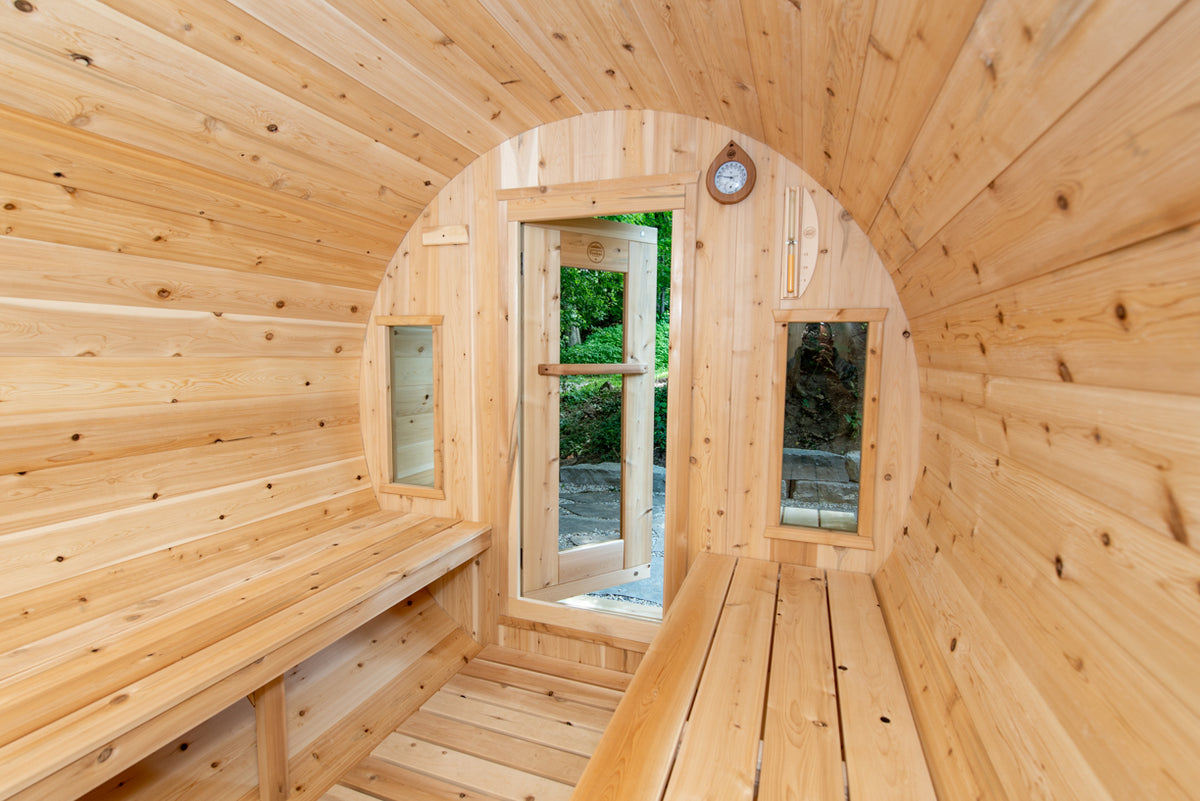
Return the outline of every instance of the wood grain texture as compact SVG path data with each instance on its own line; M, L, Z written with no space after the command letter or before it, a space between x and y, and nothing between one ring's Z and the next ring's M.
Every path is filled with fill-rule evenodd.
M175 539L187 569L279 529L318 533L326 519L366 513L359 459L334 457L324 430L358 423L357 383L373 355L350 344L383 277L387 312L444 313L455 321L451 466L445 500L389 498L383 504L494 522L507 572L517 461L513 271L489 267L511 250L497 190L697 171L735 135L766 165L814 193L830 252L818 257L812 307L859 303L892 307L884 352L923 363L924 399L910 380L881 409L881 427L897 448L876 477L896 488L876 506L882 537L908 555L889 566L909 625L892 629L911 690L936 686L916 709L923 734L953 721L933 775L949 797L1121 797L1160 790L1163 774L1092 740L1100 722L1115 722L1108 736L1141 755L1146 735L1124 729L1134 707L1172 751L1199 747L1174 698L1192 697L1194 618L1193 333L1190 226L1196 221L1196 3L1039 0L910 3L634 2L570 7L531 0L485 0L467 14L452 0L412 4L328 2L307 16L282 3L44 0L0 7L0 150L6 158L0 229L0 301L16 324L1 334L0 458L17 510L4 537L18 587L30 563L48 626L105 571L106 545L75 596L75 552L57 553L61 532L87 542L89 528L133 554ZM755 281L755 262L779 265L776 197L717 214L694 195L673 354L690 394L669 401L702 424L677 427L672 476L690 478L671 525L673 583L705 546L871 572L877 557L828 545L768 544L757 536L760 394L755 304L779 297ZM306 447L338 461L274 482L277 471L239 465L226 481L207 467L191 483L182 475L200 447L266 460ZM635 651L557 633L504 627L519 647L627 669ZM434 259L400 241L440 227L467 224L473 242ZM1060 618L1095 634L1080 671L1046 645ZM892 288L881 268L844 269L874 258L842 208L868 227L905 300L852 299ZM176 495L151 521L157 457ZM1037 601L1013 614L999 588L1028 585ZM906 514L915 476L925 468L935 477L915 495L922 514ZM58 513L34 508L45 488L67 501ZM1118 692L1092 707L1091 679ZM926 435L917 458L920 405L926 406ZM101 336L110 354L80 358ZM168 572L138 555L128 568ZM677 342L706 342L694 361ZM109 507L103 477L121 476ZM80 777L101 770L95 750Z
M261 665L269 670L273 663L295 664L363 623L359 615L374 607L368 618L391 607L456 564L486 548L487 528L458 524L429 536L390 543L393 552L377 557L362 553L371 563L365 570L335 579L332 570L329 584L316 583L317 590L302 591L291 605L268 607L255 618L250 608L206 617L203 603L192 607L192 615L209 639L184 647L191 655L154 666L131 666L124 676L131 681L119 692L107 692L105 685L87 686L95 700L76 699L84 704L55 721L31 732L26 735L2 747L11 770L5 777L4 793L20 790L109 741L174 710L196 695L216 686L236 697L262 684L265 677L239 692L239 685ZM51 686L56 670L4 682L10 689L24 682L26 688ZM240 615L252 617L239 630L222 633L216 618ZM61 662L59 676L73 671L79 659ZM108 689L122 682L118 672L105 673ZM60 693L54 703L59 710L75 705ZM89 649L82 659L107 659L107 654ZM112 763L116 769L129 764L124 756ZM179 630L177 640L198 631ZM271 596L259 596L259 606ZM195 669L197 663L206 665L202 672ZM113 705L114 696L124 699Z
M878 606L870 577L857 574L831 572L827 574L832 645L837 665L837 682L849 791L851 798L936 799L901 678L894 659L888 633Z
M840 727L824 572L790 565L781 566L772 651L772 668L765 712L762 761L758 797L762 801L797 798L819 801L843 801L845 788L842 771Z
M662 796L675 755L675 745L694 695L733 572L734 558L711 555L697 559L685 587L666 616L663 629L670 637L656 639L621 701L607 732L576 787L576 798L656 799Z
M916 316L1021 280L1038 276L1195 222L1200 210L1192 185L1179 165L1200 160L1195 139L1182 133L1195 126L1200 90L1200 68L1190 56L1190 44L1200 27L1200 10L1186 3L1168 25L1161 27L991 182L894 273L897 287L910 315Z
M873 237L892 264L898 264L908 241L919 248L1052 126L1076 137L1090 129L1062 116L1134 48L1181 3L1165 0L1129 8L1110 3L1091 3L1079 6L1051 2L985 3L914 143L888 197L901 221L899 226L872 230ZM1102 131L1121 129L1108 118L1097 126ZM1121 107L1101 100L1106 116ZM1178 85L1174 67L1168 67L1173 74L1167 82ZM1057 178L1060 188L1075 179ZM1051 146L1062 155L1063 141ZM1053 218L1052 212L1044 208L1042 217Z
M753 799L770 656L779 565L761 560L739 559L729 589L682 739L664 799L688 799L706 795L728 799ZM664 630L670 632L669 623L664 623Z
M281 675L250 695L255 708L255 732L259 797L263 801L284 801L289 794L288 751L286 724L286 698L283 678Z

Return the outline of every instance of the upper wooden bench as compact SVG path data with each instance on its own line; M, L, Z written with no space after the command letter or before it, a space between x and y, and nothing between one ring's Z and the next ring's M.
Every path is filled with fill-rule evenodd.
M0 663L0 799L72 798L98 785L237 701L281 680L282 674L484 551L491 544L488 525L393 513L376 513L319 533L280 531L274 541L212 543L175 554L155 554L74 579L67 599L63 587L44 588L0 600L0 620L4 628Z
M682 801L687 798L844 801L847 790L854 801L933 801L936 797L870 577L764 561L702 554L693 566L571 797L580 801Z

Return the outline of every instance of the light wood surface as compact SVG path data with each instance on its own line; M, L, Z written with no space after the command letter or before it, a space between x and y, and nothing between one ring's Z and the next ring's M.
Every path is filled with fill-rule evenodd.
M886 798L936 801L936 795L927 770L921 744L870 577L831 571L827 576L832 644L837 664L838 695L850 797L855 798Z
M338 788L362 790L383 801L410 801L418 799L510 798L523 801L529 797L566 798L585 767L590 749L578 754L555 742L542 742L545 731L570 731L573 725L602 728L621 697L621 692L593 683L591 679L605 680L598 672L589 677L569 678L564 674L579 673L577 664L548 658L529 668L516 668L477 656L377 748L345 776ZM511 720L515 711L529 724L498 732L495 717ZM487 651L494 658L524 660L529 654L492 648ZM477 703L470 706L455 706L452 700L466 695Z
M645 375L651 372L651 366L643 363L599 364L571 364L557 363L549 364L543 363L537 365L537 373L544 376L587 375L615 375L630 376Z
M281 675L253 693L250 698L255 710L255 730L259 799L263 801L285 801L289 794L288 751L286 720L286 700L284 679Z
M779 565L772 562L742 559L738 561L698 687L664 798L669 801L709 795L727 799L753 799L764 703L769 667Z
M762 761L758 795L760 801L800 798L816 801L843 801L845 788L841 768L841 735L829 621L829 609L824 571L782 564L775 617L771 672L764 722Z
M681 174L683 271L672 307L674 382L692 391L671 393L667 598L702 549L871 573L897 547L888 617L911 692L932 694L918 706L922 733L946 731L933 773L945 798L1127 797L1197 785L1173 772L1200 748L1192 703L1196 603L1192 250L1197 212L1196 2L938 1L575 4L484 0L467 13L453 0L406 4L333 0L301 15L285 2L49 0L0 5L0 233L0 350L0 446L5 504L3 588L26 600L43 638L86 605L112 610L207 576L208 559L258 558L257 544L367 514L375 506L493 523L501 568L486 579L485 636L610 667L636 664L635 650L497 623L507 586L514 512L517 290L511 269L491 269L512 247L498 190ZM815 306L888 305L885 363L921 357L922 379L883 376L879 483L877 553L761 537L767 377L757 347L770 338L762 299L777 298L782 228L774 214L785 185L812 191L825 241L808 292ZM446 484L444 498L369 497L378 466L329 431L366 423L376 399L356 386L377 362L376 342L361 339L377 288L386 313L443 314L456 321L448 339ZM760 165L759 188L743 205L717 210L695 192L695 175L735 136ZM1084 621L1086 656L1048 649L1047 622ZM466 225L470 243L421 249L423 230ZM487 566L449 578L446 594L462 598ZM280 471L274 445L310 456L306 468ZM1059 764L1082 765L1102 783L1060 781ZM1189 754L1163 772L1147 741ZM946 625L959 618L989 660L965 659L968 639ZM1012 659L1018 667L983 698L976 690ZM1065 748L1026 734L1066 726ZM1093 705L1095 686L1122 688Z
M682 591L665 618L662 631L637 672L604 737L576 787L576 798L612 799L661 798L675 755L675 748L694 695L733 572L735 559L710 555L697 560Z
M450 568L487 547L487 528L418 518L389 523L384 519L329 531L326 543L307 543L228 570L200 586L185 585L161 598L162 614L120 612L100 619L116 641L111 648L72 649L55 635L5 656L4 692L18 694L27 702L48 698L31 718L28 707L5 705L9 715L23 715L25 721L5 726L6 793L26 788L112 740L147 725L213 687L232 700L265 684L271 673L246 687L257 669L285 670L357 627L368 609L385 610ZM118 758L99 760L109 777L141 756L124 750ZM129 647L147 649L150 657L137 660L121 659ZM62 688L73 682L80 692L64 695ZM281 603L279 594L291 586L288 603ZM87 683L70 678L89 675ZM325 554L323 565L313 551Z
M205 723L85 796L90 801L105 799L257 799L261 797L316 798L383 738L383 734L414 709L477 649L425 592L414 596L412 605L401 605L372 620L336 644L317 653L266 686L274 689L254 694L254 712L237 716L226 711L219 721ZM255 746L256 720L261 719L266 706L284 746L281 753L284 785L263 784L255 756L261 761L265 752ZM273 706L268 697L273 691L281 702L283 685L289 686L286 705Z
M739 560L701 554L614 715L575 790L574 798L817 798L840 801L850 792L861 798L935 798L921 739L869 576L744 558ZM716 572L720 578L718 592L708 585Z

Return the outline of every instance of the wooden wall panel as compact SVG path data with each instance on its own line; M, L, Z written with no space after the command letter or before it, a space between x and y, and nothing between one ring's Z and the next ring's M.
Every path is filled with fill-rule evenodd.
M155 609L174 589L284 547L377 511L362 450L357 393L363 335L379 273L436 174L399 176L417 162L215 61L96 3L49 0L28 11L10 4L0 11L0 152L0 520L1 602L6 644L69 641L74 648L120 649L130 622L110 618L142 602ZM43 656L31 644L8 667L28 677ZM392 170L403 192L381 193L377 170ZM333 167L352 152L359 164Z
M854 117L855 101L859 94L871 31L871 21L875 12L876 0L850 0L843 2L822 1L803 4L799 53L792 56L793 65L799 61L803 82L803 108L801 114L801 163L818 184L827 187L839 187Z
M351 322L361 325L366 322L375 292L251 273L240 274L219 268L24 239L9 235L0 239L0 268L4 274L3 292L6 297L55 302L91 303L155 309L176 309L205 312L212 315L237 314L273 318L296 318L338 323Z
M982 293L1040 275L1195 222L1200 214L1192 177L1178 165L1200 161L1200 144L1189 134L1200 121L1200 70L1192 46L1200 30L1200 5L1186 4L1167 25L1156 31L1061 118L1058 123L1013 162L893 273L909 314L915 317Z
M854 116L846 148L850 156L845 160L837 186L838 200L850 211L864 228L869 228L926 117L983 2L971 0L941 6L921 0L877 3L870 31L859 92L853 108Z
M923 245L1033 143L1181 3L1177 0L1137 3L995 2L985 3L925 122L888 197L898 216L892 225L877 224L870 233L890 267L900 262L915 248ZM1069 125L1072 136L1120 129L1105 120L1095 128ZM1106 105L1106 115L1120 111L1121 104ZM1049 207L1039 206L1039 215L1052 218ZM1174 73L1163 82L1175 85ZM1168 67L1172 74L1183 64Z
M382 275L396 312L435 305L455 321L447 500L430 508L494 521L501 552L514 510L516 278L495 265L515 248L494 197L504 188L703 170L723 141L737 137L765 169L753 200L731 211L697 200L696 302L688 311L695 418L691 552L704 547L870 571L898 537L897 553L877 581L941 793L950 798L1178 796L1199 747L1194 691L1196 583L1195 276L1197 200L1197 3L1046 0L808 3L763 0L573 4L486 0L466 14L454 0L404 4L334 0L303 14L276 0L158 3L151 0L38 0L0 6L0 213L0 502L0 549L31 569L28 599L65 599L96 572L72 557L47 562L97 535L96 565L181 537L198 561L209 537L253 538L366 511L351 432L361 417L369 446L372 398L356 403L361 375L375 364L371 340L357 346ZM757 536L763 368L756 351L779 245L778 188L800 182L813 191L828 239L803 306L889 305L885 360L920 360L922 384L899 378L881 410L880 485L896 484L876 507L879 553L764 541ZM471 242L432 253L395 244L442 224L467 224ZM1084 657L1074 663L1049 647L1068 622L1089 636L1062 635ZM866 264L873 244L900 288L899 299L881 266ZM905 515L910 483L919 471L918 510ZM239 456L227 476L214 469L221 453ZM911 431L924 408L920 463ZM1118 754L1089 725L1130 746Z
M687 559L704 550L870 571L880 565L901 525L917 464L915 433L920 415L914 353L889 275L852 217L796 165L769 148L712 123L672 114L649 112L601 112L540 127L491 152L450 182L424 211L391 260L372 314L443 314L446 343L444 398L438 399L446 421L445 500L387 495L380 501L388 508L442 515L480 515L492 522L500 549L509 550L517 488L516 295L520 281L510 266L511 231L500 227L496 192L528 186L549 186L684 173L697 183L712 156L733 137L741 141L758 163L758 184L749 199L733 207L715 203L701 190L691 218L677 213L675 225L696 230L695 269L680 277L682 286L694 285L691 321L676 343L690 372L690 427L682 430L688 495L678 527L686 533ZM767 486L774 407L772 370L773 309L881 306L890 309L885 330L885 376L876 513L877 551L777 543L763 536L775 513L772 488ZM816 195L825 245L809 295L786 303L778 299L785 187L803 184ZM376 444L387 435L379 413L379 341L368 337L361 380L364 440ZM424 231L448 225L466 225L468 243L422 245ZM368 446L372 479L378 486L383 450Z
M986 4L874 226L873 238L889 260L907 310L921 374L923 424L920 477L899 545L875 579L942 795L1001 799L1196 798L1200 703L1194 666L1200 657L1200 556L1197 552L1195 322L1197 167L1194 131L1195 59L1184 54L1200 27L1200 8L1171 2L1130 7L1094 3L1066 15L1066 4ZM989 80L972 83L964 62L984 56L972 69Z
M1196 265L1200 255L1200 230L1183 229L1155 237L1026 281L1011 284L911 321L920 365L937 369L1044 381L1162 392L1200 393L1200 355L1194 346L1199 329L1200 287L1196 280Z

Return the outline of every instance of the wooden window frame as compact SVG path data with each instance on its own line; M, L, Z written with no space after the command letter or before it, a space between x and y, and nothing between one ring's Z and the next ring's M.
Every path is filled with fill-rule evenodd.
M878 428L884 324L888 310L884 308L842 308L838 309L777 309L773 311L776 327L774 365L772 388L772 460L768 470L768 479L775 488L773 508L768 519L778 519L781 505L782 462L788 328L791 323L867 322L868 326L866 365L863 389L863 404L857 533L795 525L774 524L766 527L764 534L768 538L868 550L874 550L873 528L875 503L875 474L879 435Z
M379 492L388 494L437 500L445 500L443 459L442 396L442 315L379 315L373 321L378 328L380 337L384 340L382 353L386 354L387 362L384 368L376 371L379 383L377 390L383 401L381 407L388 434L370 445L380 450L378 454L385 467L384 480L380 482ZM433 487L394 482L393 424L391 384L391 351L389 334L392 327L430 327L432 332L432 363L434 431L433 435L434 477Z

